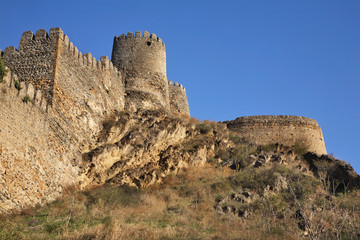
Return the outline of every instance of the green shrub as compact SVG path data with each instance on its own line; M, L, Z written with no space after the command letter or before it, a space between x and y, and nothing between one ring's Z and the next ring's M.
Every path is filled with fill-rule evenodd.
M244 168L250 164L251 162L249 158L248 158L250 155L255 153L257 148L255 146L245 145L237 145L234 150L233 154L233 158L236 166L236 170L238 170Z
M30 97L27 95L21 100L25 103L27 103L27 102L31 101Z
M304 156L308 151L309 153L309 144L308 144L303 141L297 141L292 147L292 148L296 154L300 155L298 156Z
M19 82L16 80L14 80L14 87L19 91L23 88L21 87Z
M205 123L201 123L196 125L197 129L199 129L201 134L206 134L211 130L211 126Z
M229 139L236 144L242 144L246 143L246 141L244 137L240 137L238 133L232 132L230 131L229 135Z
M0 83L4 81L3 80L4 76L6 76L7 70L6 71L5 66L1 57L0 55Z
M207 145L208 141L207 137L205 136L201 136L194 138L184 142L180 143L180 145L183 149L185 151L189 151L191 152L205 145Z

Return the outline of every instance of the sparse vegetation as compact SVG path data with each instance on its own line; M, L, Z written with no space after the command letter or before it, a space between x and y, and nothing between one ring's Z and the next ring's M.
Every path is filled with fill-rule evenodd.
M3 78L6 76L7 70L6 71L4 63L1 57L0 55L0 83L3 82Z
M204 167L186 169L177 175L168 176L162 185L158 185L148 189L139 189L128 187L105 186L83 192L69 191L67 196L43 207L36 207L10 217L4 217L0 223L0 239L281 239L311 238L316 239L337 239L338 235L345 239L355 239L360 230L359 208L358 204L359 192L355 191L348 195L326 197L320 188L321 184L316 178L304 175L297 171L282 165L275 165L269 168L244 168L238 172L208 164ZM251 213L249 217L243 218L230 214L218 213L214 208L215 204L225 197L241 191L253 192L258 196L251 203L234 201L225 203L221 207L234 207L245 209ZM278 186L278 178L287 179L288 186L282 188ZM296 217L296 212L302 214ZM304 225L304 230L298 227Z
M304 156L309 150L309 145L304 142L305 141L297 141L292 147L292 148L296 154L300 156Z
M175 146L187 152L205 146L213 153L204 167L189 167L166 177L161 185L153 185L146 189L142 189L126 186L107 185L84 191L67 190L64 197L44 206L31 208L10 216L3 216L0 220L0 239L215 239L356 239L360 231L360 191L344 188L341 193L327 189L332 186L326 177L329 170L334 169L333 162L317 161L315 166L317 170L306 174L298 167L300 159L304 160L306 147L300 144L290 148L272 144L264 146L256 146L244 143L237 135L227 131L222 124L206 121L197 124L194 130L197 136ZM252 163L255 156L267 158L267 162L256 167ZM270 154L281 151L285 161L272 161ZM288 157L293 157L294 151L298 155L295 165L286 162ZM232 162L236 167L232 169L220 163Z
M201 134L206 134L212 129L210 125L208 123L202 122L204 123L200 123L195 126L199 129L199 130Z
M27 95L23 97L22 101L25 103L27 103L31 101L31 98Z
M14 86L19 92L22 88L20 85L19 81L15 79L14 82Z

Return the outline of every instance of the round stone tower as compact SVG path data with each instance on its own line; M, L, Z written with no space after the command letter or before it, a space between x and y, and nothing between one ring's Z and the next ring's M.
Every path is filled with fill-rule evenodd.
M125 101L125 109L131 111L135 111L140 108L149 109L163 109L170 112L169 93L169 89L166 74L166 56L165 45L160 38L153 34L150 35L149 32L145 31L142 37L141 32L136 32L135 35L130 32L126 35L116 36L114 39L111 62L123 73L125 84L125 90L126 94Z
M298 143L303 144L309 148L307 149L320 155L327 153L321 128L315 120L308 118L299 116L277 115L264 115L262 116L254 116L240 117L234 120L225 122L228 128L238 133L240 137L242 137L244 141L258 145L264 145L278 143L288 146L292 146Z

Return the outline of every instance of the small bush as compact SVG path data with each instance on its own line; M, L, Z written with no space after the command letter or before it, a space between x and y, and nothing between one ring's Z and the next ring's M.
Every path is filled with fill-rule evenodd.
M248 158L250 155L255 153L257 148L255 146L245 145L238 145L234 150L233 158L234 158L236 169L237 170L244 168L250 164L251 162Z
M201 134L206 134L211 130L211 126L205 123L199 123L201 124L197 124L196 126L200 131Z
M0 55L0 83L4 81L3 80L4 76L6 76L7 70L6 71L5 66L1 57Z
M229 135L229 139L236 144L242 144L246 143L246 139L244 137L240 137L237 133L233 132L230 132Z
M226 149L218 149L217 153L216 151L216 156L218 157L224 161L226 161L230 159L230 152Z
M21 87L19 82L16 80L14 80L14 87L19 91L23 88Z
M21 100L25 103L29 103L27 102L31 101L30 97L27 95Z
M298 156L304 156L308 151L309 153L309 144L308 144L303 141L297 141L292 147L292 148L296 154L300 155Z
M191 152L205 145L207 145L208 141L209 140L205 137L207 136L202 136L200 137L199 137L185 141L180 144L184 151L189 151Z

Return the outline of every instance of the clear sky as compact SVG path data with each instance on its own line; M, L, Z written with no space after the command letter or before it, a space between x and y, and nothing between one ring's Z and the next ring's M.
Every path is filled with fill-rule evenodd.
M335 1L331 0L276 0L218 1L176 0L83 1L51 1L12 0L0 2L0 50L12 45L17 48L23 32L29 30L35 32L39 29L43 28L49 31L51 27L61 27L82 53L90 52L98 59L103 55L111 56L113 37L123 33L147 30L157 34L166 43L168 79L180 82L186 89L192 117L220 121L233 119L240 116L259 115L298 115L312 118L318 121L322 128L328 153L332 153L337 157L350 163L360 173L360 162L358 150L360 146L360 26L360 1L356 0Z

